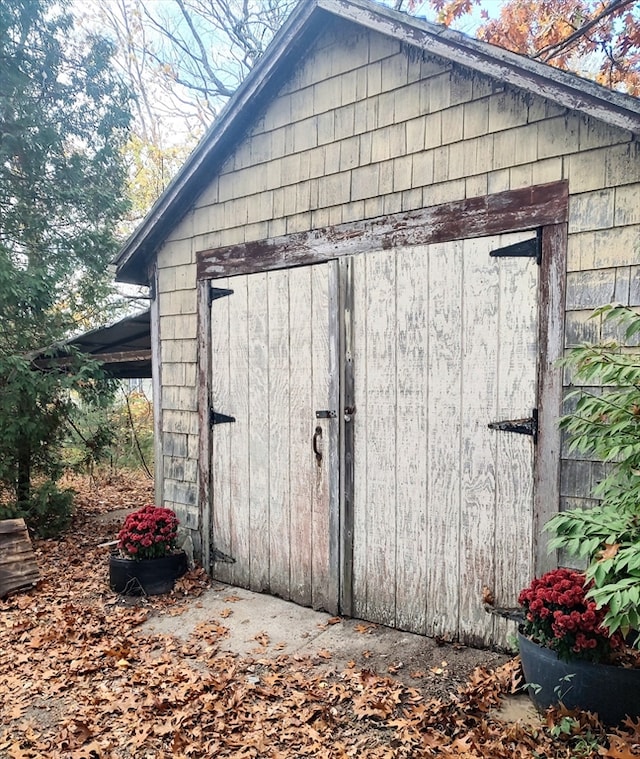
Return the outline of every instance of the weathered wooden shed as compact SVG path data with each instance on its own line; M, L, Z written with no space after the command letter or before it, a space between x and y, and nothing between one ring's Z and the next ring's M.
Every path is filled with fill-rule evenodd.
M593 307L612 300L640 306L640 102L583 79L365 0L315 0L300 3L269 49L118 256L118 279L151 285L158 501L174 509L193 534L197 552L216 578L309 605L425 634L486 644L504 641L505 624L482 611L481 587L491 587L498 605L513 606L520 587L557 560L547 553L540 527L558 508L588 502L598 466L563 455L558 425L564 378L555 361L569 344L600 337L601 324L587 319Z

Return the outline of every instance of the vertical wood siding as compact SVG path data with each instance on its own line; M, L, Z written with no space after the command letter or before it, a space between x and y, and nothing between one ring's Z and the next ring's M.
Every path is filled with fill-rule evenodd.
M337 409L334 384L330 380L330 345L335 336L329 334L329 264L229 278L214 284L234 290L230 296L214 300L211 307L211 404L215 411L235 417L236 421L212 427L212 545L214 549L214 576L221 580L316 607L335 611L338 590L329 568L336 559L330 552L331 481L338 476L337 468L329 469L331 429L337 419L315 419L316 410ZM318 464L312 450L312 437L316 427L322 428L322 461Z
M533 467L534 448L531 437L487 429L488 422L529 416L536 402L537 309L537 264L530 258L489 258L489 250L532 236L526 233L360 255L354 258L355 484L354 609L356 616L409 630L473 642L506 643L507 629L484 612L481 600L483 584L492 588L500 605L511 605L532 571Z

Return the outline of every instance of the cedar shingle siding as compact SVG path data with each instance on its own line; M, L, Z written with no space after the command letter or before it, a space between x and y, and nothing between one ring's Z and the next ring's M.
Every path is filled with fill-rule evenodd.
M640 146L632 134L436 58L415 56L398 42L343 21L332 22L300 65L183 220L173 230L158 255L162 356L162 384L165 502L195 526L197 434L196 395L196 318L195 253L199 250L262 239L564 179L570 182L566 346L601 337L600 325L588 318L592 308L612 300L639 306ZM571 462L566 465L562 482L563 507L578 505L589 495L592 469ZM187 463L179 482L171 478L178 458Z

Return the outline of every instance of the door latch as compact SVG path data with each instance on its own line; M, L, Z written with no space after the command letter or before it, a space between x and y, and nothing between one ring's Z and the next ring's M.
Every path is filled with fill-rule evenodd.
M337 417L336 411L332 410L316 410L315 415L317 419L331 419Z

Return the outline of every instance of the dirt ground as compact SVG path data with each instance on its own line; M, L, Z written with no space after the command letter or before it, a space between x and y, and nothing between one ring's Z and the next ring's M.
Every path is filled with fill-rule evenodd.
M97 482L76 481L79 508L71 530L60 540L34 543L42 578L36 588L0 600L0 757L11 759L199 759L212 756L299 759L462 757L473 759L604 757L623 759L639 755L640 728L608 736L589 715L534 715L523 696L513 696L520 682L518 661L501 654L451 645L358 621L332 617L266 596L210 582L202 570L191 570L167 596L131 600L115 595L108 587L106 542L113 539L125 511L152 501L151 484L138 478L119 478Z

